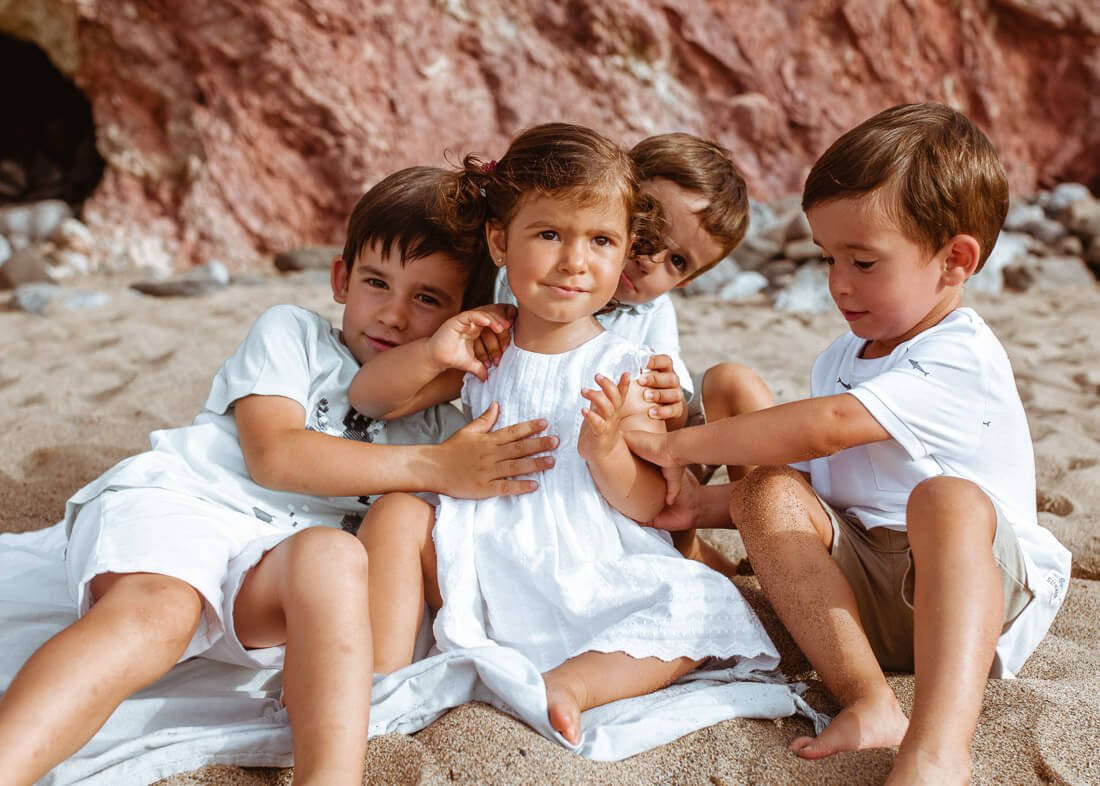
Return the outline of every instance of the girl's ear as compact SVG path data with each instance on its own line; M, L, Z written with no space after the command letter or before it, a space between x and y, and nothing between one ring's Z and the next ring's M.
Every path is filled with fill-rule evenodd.
M487 242L491 258L494 264L498 267L503 267L505 258L507 241L505 229L499 222L491 219L485 224L485 230Z
M947 253L944 259L943 284L950 286L960 286L976 271L981 255L981 245L973 235L961 234L954 236L948 240L942 251Z

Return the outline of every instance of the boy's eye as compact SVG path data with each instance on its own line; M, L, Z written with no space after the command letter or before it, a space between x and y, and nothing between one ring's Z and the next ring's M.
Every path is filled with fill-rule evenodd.
M386 283L380 279L371 277L364 279L366 284L370 287L375 288L386 288Z
M594 244L601 247L605 246L609 246L613 244L613 241L609 238L605 236L597 236L593 238Z
M431 306L437 306L441 305L440 301L433 296L426 294L420 294L416 296L418 301L424 304Z
M682 271L687 269L688 263L686 259L682 256L677 254L669 255L670 264L678 271Z
M558 237L558 233L553 230L542 230L538 235L541 239L548 240L556 240Z
M860 270L867 271L871 269L875 265L875 261L867 261L853 260L853 263L856 268Z

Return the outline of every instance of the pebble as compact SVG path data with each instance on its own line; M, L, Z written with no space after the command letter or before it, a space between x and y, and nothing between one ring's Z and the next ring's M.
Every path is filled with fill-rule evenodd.
M133 283L130 287L143 294L161 297L170 296L192 297L209 294L229 286L230 278L228 270L224 264L216 260L212 260L182 275L164 280L152 280Z

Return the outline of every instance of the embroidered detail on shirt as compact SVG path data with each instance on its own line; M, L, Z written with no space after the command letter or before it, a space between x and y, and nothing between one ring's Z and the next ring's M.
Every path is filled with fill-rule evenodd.
M917 361L910 359L908 361L912 368L922 373L925 377L930 376L930 372L925 371Z
M342 435L344 438L373 443L382 432L384 428L384 421L374 419L363 415L350 406L343 420L344 431Z
M329 420L328 414L329 410L329 403L327 398L321 398L317 403L314 416L317 430L324 432L328 430Z
M853 386L846 382L840 377L838 375L836 382L840 384L846 390L851 390Z
M272 515L263 510L256 507L252 508L255 517L262 521L266 523L270 523L275 519Z
M988 427L990 427L991 423L991 421L982 421L983 426Z
M1066 577L1053 573L1049 573L1046 577L1045 581L1052 589L1052 600L1057 601L1061 596L1066 584Z

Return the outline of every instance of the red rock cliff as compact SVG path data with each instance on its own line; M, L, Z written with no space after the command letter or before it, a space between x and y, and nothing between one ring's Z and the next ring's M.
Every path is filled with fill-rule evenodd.
M272 252L310 241L338 242L347 210L364 187L398 166L443 162L443 151L500 153L510 135L527 125L555 118L585 123L631 143L650 133L683 129L715 138L733 150L759 200L798 190L809 164L838 133L876 111L907 100L943 100L968 113L989 132L1006 160L1015 191L1025 193L1054 180L1097 181L1100 169L1100 8L1094 0L787 0L771 4L691 0L545 0L414 0L380 3L333 0L287 3L270 0L43 0L34 4L0 0L0 29L39 44L91 99L99 150L108 163L102 182L85 206L84 217L107 242L107 255L134 262L188 264L216 257L237 268L257 264Z

